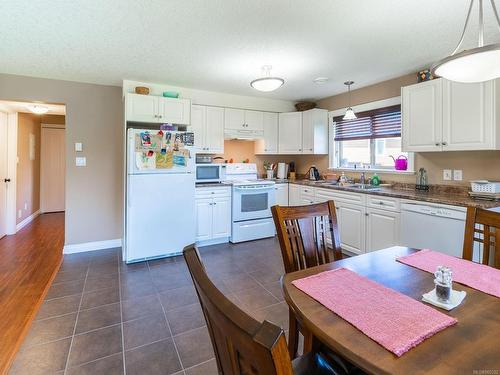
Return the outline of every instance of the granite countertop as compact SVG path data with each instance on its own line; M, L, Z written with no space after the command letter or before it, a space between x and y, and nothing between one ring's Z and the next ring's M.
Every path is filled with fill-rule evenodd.
M384 196L404 199L415 200L432 203L441 204L445 204L465 207L470 206L488 209L489 208L500 207L500 201L494 201L474 199L469 196L467 187L458 187L442 185L431 185L429 191L418 191L414 189L414 185L400 184L395 184L391 187L381 187L374 190L365 190L353 187L332 185L306 180L297 180L288 182L302 185L311 186L328 189Z
M232 185L233 184L229 181L226 181L222 182L206 182L196 183L195 186L196 188L207 187L231 187Z

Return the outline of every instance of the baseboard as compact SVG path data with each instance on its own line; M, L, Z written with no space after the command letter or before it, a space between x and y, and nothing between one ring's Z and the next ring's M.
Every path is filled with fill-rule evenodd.
M106 249L120 247L122 246L122 239L114 239L112 240L99 241L74 244L65 245L63 251L64 254L69 254Z
M38 210L32 214L24 219L24 220L17 224L16 225L16 233L27 225L32 221L38 216L41 214L40 210Z

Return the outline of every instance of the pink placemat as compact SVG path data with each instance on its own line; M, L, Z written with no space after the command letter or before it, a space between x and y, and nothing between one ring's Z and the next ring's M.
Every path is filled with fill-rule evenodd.
M350 323L369 337L399 357L409 350L436 333L456 323L457 320L407 296L395 291L344 268L340 268L293 281L293 285Z
M453 280L483 292L500 298L500 270L491 267L427 249L422 250L409 255L395 259L400 262L431 273L435 272L438 266L446 266L451 268L453 273Z

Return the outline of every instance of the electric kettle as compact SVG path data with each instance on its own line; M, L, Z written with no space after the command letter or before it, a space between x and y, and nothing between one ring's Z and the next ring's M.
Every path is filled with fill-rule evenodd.
M320 180L320 174L318 170L315 166L311 166L308 172L309 178L309 180L314 181L316 181Z

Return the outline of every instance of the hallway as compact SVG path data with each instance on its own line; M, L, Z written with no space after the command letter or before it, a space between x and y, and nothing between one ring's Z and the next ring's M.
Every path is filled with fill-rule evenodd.
M61 263L64 243L64 213L52 213L39 216L15 235L3 237L0 241L0 331L2 335L0 342L0 374L5 374L30 325L32 320L50 285Z

